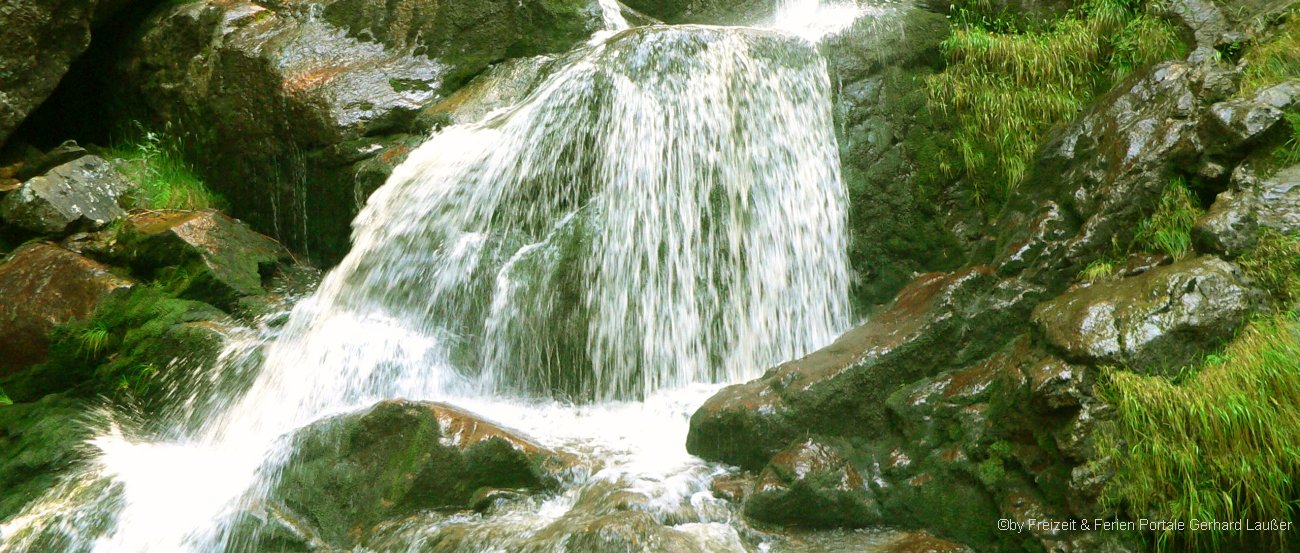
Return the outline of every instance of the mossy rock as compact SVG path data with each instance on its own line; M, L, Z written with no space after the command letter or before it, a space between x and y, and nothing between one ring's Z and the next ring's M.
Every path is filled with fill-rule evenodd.
M11 405L0 405L0 489L5 490L0 496L0 520L7 519L54 485L60 474L86 456L83 443L92 435L84 420L89 406L85 401L60 395L49 395L35 402Z

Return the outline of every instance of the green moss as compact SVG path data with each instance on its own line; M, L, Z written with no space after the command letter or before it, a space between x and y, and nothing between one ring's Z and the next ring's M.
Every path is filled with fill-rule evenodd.
M1293 314L1254 322L1219 355L1210 357L1201 368L1179 384L1163 378L1115 370L1105 371L1098 391L1116 408L1115 428L1098 434L1099 453L1116 463L1116 473L1104 490L1103 502L1109 509L1136 517L1176 521L1296 520L1297 491L1293 478L1300 470L1300 387L1300 324ZM1286 532L1169 531L1153 535L1156 550L1283 550L1287 537Z
M153 210L170 209L194 210L223 207L225 203L221 197L210 190L197 175L193 167L183 159L184 146L176 136L145 130L136 123L136 138L115 145L109 152L109 157L119 161L119 168L137 187L130 198L134 207Z
M1105 279L1115 274L1118 270L1120 261L1111 257L1104 257L1093 260L1080 272L1078 279L1082 281L1093 282Z
M1261 235L1255 245L1237 260L1244 272L1250 276L1264 289L1268 291L1277 304L1285 308L1294 307L1300 300L1300 237L1286 235L1267 228Z
M1167 254L1176 259L1185 258L1193 252L1191 233L1193 225L1204 213L1195 194L1190 191L1182 178L1176 178L1164 190L1154 213L1140 223L1131 249L1140 251L1161 252Z
M1275 32L1266 34L1263 41L1251 45L1246 49L1243 59L1245 63L1239 95L1247 96L1263 88L1290 79L1300 78L1300 14L1293 12L1287 21Z
M1155 3L1138 0L1089 0L1042 31L1019 31L985 13L960 10L956 15L958 28L942 45L950 66L927 80L931 105L952 119L955 130L952 140L957 160L944 163L943 170L964 179L977 200L1000 206L1025 177L1040 139L1048 128L1074 117L1099 93L1106 90L1140 66L1173 57L1185 51L1174 26L1153 12Z

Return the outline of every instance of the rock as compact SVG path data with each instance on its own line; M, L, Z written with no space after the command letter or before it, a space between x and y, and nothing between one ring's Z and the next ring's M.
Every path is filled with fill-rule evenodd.
M1194 361L1199 354L1232 335L1250 312L1256 294L1244 281L1239 269L1217 258L1206 256L1151 270L1138 276L1075 289L1036 308L1032 319L1041 333L1069 359L1095 364L1123 365L1142 373L1166 374Z
M595 517L567 517L538 532L537 543L566 543L568 551L662 551L668 553L704 553L709 550L699 546L688 534L662 525L649 513L633 511L624 511Z
M169 121L177 133L196 138L192 147L204 154L193 162L207 184L236 207L235 215L313 259L327 263L341 259L349 247L350 223L374 185L370 177L360 187L353 181L360 164L413 136L427 136L430 122L417 117L423 109L461 87L469 79L492 65L513 58L563 51L587 38L599 26L599 11L591 0L453 0L444 2L355 0L255 2L249 1L203 0L170 5L151 17L120 70L132 98L144 112L136 119Z
M1018 274L1055 292L1063 289L1093 260L1107 253L1114 243L1130 242L1140 221L1154 209L1163 190L1179 170L1197 164L1205 149L1200 132L1206 69L1180 62L1165 62L1129 78L1075 122L1053 134L1041 148L1025 182L1020 185L997 220L998 252L995 263L1002 274Z
M960 544L938 538L925 532L909 532L898 537L883 545L881 549L877 549L877 553L973 553L970 548Z
M125 216L126 212L119 206L119 200L132 186L110 163L96 156L87 155L51 169L47 174L29 179L17 190L4 196L0 204L0 217L8 223L37 234L61 234L75 227L97 228Z
M132 280L112 274L108 267L53 245L44 243L33 243L21 247L10 254L0 266L0 319L0 373L1 378L40 362L46 357L50 332L55 326L89 316L109 294L132 286Z
M793 445L774 456L760 476L745 504L745 514L752 519L768 523L818 528L835 527L862 527L879 521L880 511L860 474L831 446L816 439L808 439Z
M1220 142L1219 149L1238 150L1252 143L1281 126L1284 114L1300 105L1300 82L1289 81L1261 90L1250 99L1236 98L1217 103L1211 106L1209 112L1207 134L1214 135Z
M288 252L276 242L251 230L243 223L214 210L193 212L171 212L138 214L130 217L131 235L123 240L127 258L146 272L155 271L160 267L179 266L185 283L180 291L183 295L220 305L231 305L242 296L263 295L262 278L275 265L290 258Z
M486 488L540 490L550 487L552 478L542 467L562 462L559 457L532 441L457 408L443 404L388 400L362 411L319 421L300 431L296 438L297 448L284 467L269 500L303 523L334 547L351 548L377 523L432 509L469 509L479 490Z
M730 25L755 24L771 18L777 7L779 0L624 0L624 4L641 13L670 24L694 23L699 24Z
M869 436L886 431L890 426L884 400L891 393L909 383L964 364L998 349L1019 329L1037 296L1037 291L1010 281L999 281L988 267L976 267L955 273L923 275L902 291L891 307L822 349L774 368L755 381L723 388L692 415L686 448L693 454L755 470L762 469L773 455L798 438L812 433L827 436Z
M53 487L59 475L88 455L83 443L93 435L84 419L90 407L83 402L58 395L51 395L31 403L21 403L9 406L0 406L0 487L6 491L0 495L0 519L8 519L27 502L39 497L47 490Z
M93 29L131 0L10 0L0 7L0 21L4 22L5 31L0 37L0 87L0 146L4 145L20 123L54 91L72 62L89 47Z
M508 60L489 68L447 98L423 110L418 119L422 126L436 127L477 122L492 111L517 103L525 98L546 77L555 58L548 55Z
M1300 166L1295 166L1280 171L1272 177L1265 179L1241 179L1240 188L1221 193L1206 214L1198 221L1193 229L1193 236L1197 245L1206 250L1231 258L1241 255L1255 244L1261 232L1268 228L1283 234L1300 234Z

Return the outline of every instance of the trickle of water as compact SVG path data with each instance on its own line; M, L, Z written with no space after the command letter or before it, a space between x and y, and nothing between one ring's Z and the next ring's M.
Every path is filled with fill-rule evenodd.
M221 549L227 521L266 492L276 468L290 453L283 438L310 422L389 398L450 400L529 431L553 447L581 448L579 435L613 425L589 440L598 455L611 456L609 480L677 505L698 501L714 468L682 451L687 416L716 385L753 378L767 367L825 345L848 324L845 200L831 115L830 88L824 61L810 41L773 30L692 26L627 28L615 1L599 2L611 30L569 55L526 101L478 123L446 128L411 154L354 221L353 248L265 347L262 369L245 393L189 418L205 420L199 429L162 442L114 430L94 440L102 455L83 473L30 508L27 517L0 528L13 534L40 512L59 523L74 551L209 551ZM664 443L631 443L651 436L627 432L636 417L665 419ZM499 397L578 399L591 407L514 407ZM734 541L735 531L698 512L700 540ZM668 416L636 402L645 398L671 398L692 389L689 403L672 400ZM558 498L543 507L564 512L564 499ZM662 449L677 456L666 461L651 454ZM560 425L531 425L550 416ZM91 501L86 490L107 490Z

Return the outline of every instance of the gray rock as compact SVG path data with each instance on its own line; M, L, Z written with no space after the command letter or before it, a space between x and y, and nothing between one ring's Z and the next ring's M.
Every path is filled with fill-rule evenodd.
M1246 99L1239 98L1223 101L1211 106L1208 120L1210 127L1209 132L1222 142L1221 149L1235 150L1256 140L1278 127L1282 122L1284 113L1300 104L1300 82L1290 81L1258 91L1253 98Z
M774 456L757 481L745 505L745 514L753 519L769 523L810 527L862 527L879 520L881 510L872 497L863 478L835 448L815 438L810 438L796 443Z
M1036 307L1032 320L1048 341L1070 359L1097 364L1124 365L1137 372L1164 374L1190 363L1200 354L1232 335L1250 312L1257 293L1244 282L1238 267L1214 257L1206 256L1151 270L1138 276L1075 289Z
M120 197L129 190L130 184L110 163L96 156L87 155L54 168L44 175L29 179L17 190L5 196L0 203L0 217L10 224L38 234L61 234L82 223L94 229L125 216L126 212L119 205Z
M1238 256L1254 245L1263 230L1270 229L1285 234L1300 233L1300 165L1280 171L1268 179L1243 178L1238 181L1242 188L1221 193L1206 214L1193 228L1193 235L1197 244L1204 249L1230 258Z

